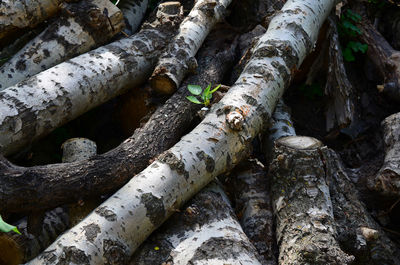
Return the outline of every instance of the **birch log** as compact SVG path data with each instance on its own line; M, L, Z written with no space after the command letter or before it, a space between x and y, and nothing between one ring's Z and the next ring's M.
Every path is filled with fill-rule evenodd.
M125 26L124 31L127 35L131 35L136 32L136 31L139 27L146 12L148 4L148 0L122 0L118 5L122 12L124 16Z
M182 23L180 27L179 32L172 42L168 46L167 50L160 57L151 77L150 82L153 89L162 94L171 94L176 90L187 73L194 72L197 67L197 63L194 57L200 47L208 34L213 27L224 18L227 8L232 0L198 0L191 11Z
M0 2L0 41L6 37L11 33L19 29L22 29L28 27L32 28L54 15L58 12L60 8L59 5L64 1L60 0L4 0Z
M104 44L121 31L124 26L122 13L115 5L108 0L89 0L76 3L63 4L64 14L24 47L11 59L0 68L0 91L38 73L75 56L79 55L94 48ZM107 10L106 14L103 10Z
M270 192L271 179L267 176L265 166L255 159L250 159L239 165L231 175L233 189L229 191L235 196L235 208L238 213L241 225L245 233L258 251L260 263L264 265L273 265L278 263L275 256L276 250L274 227L273 215Z
M311 50L317 37L319 29L334 5L334 1L307 0L303 1L290 0L272 21L266 34L261 38L251 59L238 80L219 103L215 104L203 121L180 141L129 182L81 222L59 238L45 251L28 264L54 264L65 262L71 262L89 264L123 264L140 244L177 209L218 175L230 169L245 157L252 139L265 127L266 121L270 118L277 101L290 81L290 69L298 68L304 58ZM229 117L235 117L230 121Z
M112 192L119 188L129 180L131 176L137 174L147 166L155 157L175 144L185 133L191 129L196 121L195 114L202 106L193 104L186 99L189 94L186 85L195 83L204 86L210 82L217 84L221 81L234 62L236 45L234 33L232 37L222 29L210 34L210 38L206 42L205 48L199 50L199 71L197 75L188 77L183 86L161 107L155 112L144 126L136 131L133 135L116 148L104 154L91 158L90 162L86 161L79 163L58 164L46 166L38 166L27 168L18 167L10 164L6 160L0 161L0 175L5 176L0 179L0 212L27 212L42 209L50 209L60 205ZM226 36L215 41L215 36Z
M381 125L383 130L383 134L385 154L384 162L381 168L375 177L375 178L368 181L368 187L380 193L384 196L390 198L398 198L400 194L400 125L400 112L395 114L391 115L382 121Z
M211 183L194 197L180 213L176 213L154 234L147 240L134 255L130 263L132 265L192 264L217 265L231 264L232 265L262 265L256 257L256 250L244 233L232 210L229 200L223 190L215 183Z
M159 8L153 22L145 24L140 32L132 37L120 40L87 53L55 66L32 77L0 92L0 152L3 156L17 151L24 146L44 136L56 128L104 102L145 81L151 73L155 60L160 53L168 39L172 37L181 20L182 10L174 2L175 8L171 8L171 3L163 3Z

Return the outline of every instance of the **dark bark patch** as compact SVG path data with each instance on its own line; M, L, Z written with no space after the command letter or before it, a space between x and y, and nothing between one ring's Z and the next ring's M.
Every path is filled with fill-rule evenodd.
M16 62L16 66L15 64L16 69L20 71L24 71L26 69L26 65L24 60L19 60Z
M106 208L108 207L105 206L101 206L103 207L99 207L94 211L98 214L103 217L107 220L111 222L116 221L117 219L117 215L112 211Z
M247 104L254 106L257 106L257 100L255 98L245 94L242 96L244 100L245 100Z
M146 209L146 216L148 217L155 227L157 227L161 224L165 217L165 210L163 201L150 193L146 193L141 196L141 203L145 205Z
M100 227L97 224L93 223L88 225L87 225L83 227L85 232L85 237L86 235L87 240L93 243L97 236L101 231Z
M74 246L69 246L71 247L64 247L63 249L63 253L60 257L59 261L55 264L57 265L65 265L74 264L81 265L79 264L85 265L90 264L90 259L91 259L90 255L86 255L84 251L78 249ZM46 264L53 264L55 263L51 263L50 262Z
M105 264L108 265L120 265L127 264L129 259L129 252L125 246L121 243L117 241L104 239L103 244L103 248L104 254L103 256L106 260Z
M187 180L189 177L189 173L185 170L185 166L183 162L179 159L172 153L168 151L159 156L159 161L169 165L172 170L176 170L179 174L184 175L184 176Z
M203 151L200 151L196 153L196 155L200 160L204 160L204 161L206 165L206 171L210 173L212 173L214 171L215 167L215 163L214 159Z

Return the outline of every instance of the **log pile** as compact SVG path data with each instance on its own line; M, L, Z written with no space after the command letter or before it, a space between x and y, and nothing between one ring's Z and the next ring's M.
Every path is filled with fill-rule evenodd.
M400 100L400 74L399 37L390 31L398 30L398 19L389 19L400 12L393 1L385 1L380 5L374 1L350 0L342 3L332 0L199 0L165 1L131 0L112 1L106 0L31 0L19 1L7 0L0 4L0 61L0 96L0 214L4 220L18 227L22 234L4 233L0 222L0 265L19 264L210 264L400 264L400 228L395 223L400 220L400 158L399 111L393 103ZM52 152L58 164L34 162L40 154L37 150L50 150L70 138L62 146L63 156ZM145 113L136 127L126 135L130 116ZM102 133L110 143L120 142L112 146L99 140ZM132 100L140 91L145 97ZM128 102L146 101L127 107ZM371 139L380 139L370 146Z

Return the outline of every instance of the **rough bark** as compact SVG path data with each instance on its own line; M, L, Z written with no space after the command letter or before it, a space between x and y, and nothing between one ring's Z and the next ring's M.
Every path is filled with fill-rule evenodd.
M219 103L215 104L202 122L192 131L129 182L77 225L59 238L43 253L28 264L54 264L72 261L76 263L95 264L101 263L123 264L150 233L158 227L178 208L218 175L232 168L245 157L252 139L263 129L275 106L277 101L289 83L290 69L297 68L312 48L318 34L318 30L334 5L334 1L320 1L316 0L296 1L292 0L287 2L280 13L271 22L267 33L261 38L251 59L239 79ZM234 112L237 118L231 123L226 119Z
M44 136L55 128L75 118L81 114L122 93L128 89L145 81L151 73L155 60L164 48L166 43L173 35L182 17L180 6L173 9L160 5L153 22L145 24L140 32L128 38L117 41L89 52L57 65L30 78L0 92L0 152L3 156L17 151L24 146ZM172 11L176 13L165 13Z
M354 106L352 97L353 93L353 88L349 80L348 80L343 60L342 51L340 45L338 33L336 25L337 23L335 18L332 14L328 19L329 29L328 28L327 38L329 45L329 66L327 75L327 79L325 87L325 94L329 99L326 112L326 130L329 131L336 127L343 128L348 126L352 122L354 114Z
M69 163L77 161L81 161L86 160L96 155L97 153L97 147L96 143L86 138L71 138L63 143L61 147L62 151L63 151L62 160L63 163Z
M226 13L226 9L232 0L197 0L191 11L182 23L180 27L179 32L159 59L156 67L150 79L151 86L159 93L164 94L172 94L179 86L184 77L189 73L195 71L197 67L197 63L194 57L200 47L210 31L215 25L223 19Z
M383 36L366 20L363 20L357 24L361 31L360 39L368 45L367 55L372 62L383 79L383 84L377 86L379 91L382 92L390 98L400 103L400 52L393 49Z
M154 265L171 264L213 264L217 265L230 264L238 264L261 265L256 256L256 250L244 233L232 210L229 200L222 189L215 183L211 183L188 202L181 212L175 214L154 234L142 245L134 255L130 263L132 265L146 265L150 264Z
M136 31L139 27L146 12L148 3L148 0L126 0L120 2L119 6L124 16L125 26L124 31L127 35L131 35L136 32Z
M374 179L369 180L368 187L373 190L377 191L386 197L393 198L398 198L400 194L400 124L400 113L398 113L390 116L383 120L381 124L383 130L383 134L385 154L384 162L381 168L377 174Z
M40 34L26 45L11 59L0 68L0 91L40 72L75 56L79 55L99 46L104 44L124 28L122 12L112 3L108 0L89 0L76 3L66 4L63 5L64 12L62 16L50 25Z
M324 162L320 153L324 148L321 142L313 138L305 137L289 136L275 141L275 147L269 173L272 178L273 202L277 225L277 239L279 250L279 264L350 264L355 258L343 252L335 238L336 234L335 224Z
M175 144L191 127L194 120L196 111L200 110L200 105L193 104L186 99L188 95L186 84L198 84L204 87L210 82L216 84L221 82L225 73L229 70L235 59L235 35L230 35L225 30L212 33L204 48L199 51L199 74L189 77L179 91L154 113L147 123L119 146L110 152L92 158L88 161L78 163L60 164L27 168L17 167L4 160L0 171L3 178L0 178L0 199L2 203L0 207L0 212L24 212L36 209L48 209L69 202L73 202L86 197L110 192L120 187L134 175L138 173L146 167L152 159ZM225 35L226 37L215 41L215 36Z
M0 4L0 40L4 39L11 33L19 29L22 29L28 27L32 28L44 21L58 12L60 8L59 5L64 1L60 0L3 0Z
M400 10L397 8L385 8L380 18L380 22L378 26L378 27L381 33L382 31L384 36L392 46L395 50L400 50L400 34L398 34L400 31Z
M329 149L325 149L322 153L323 158L326 164L329 186L333 207L333 211L337 227L337 238L343 250L356 257L355 264L400 264L400 253L398 248L388 237L368 212L364 204L360 201L357 190L345 172L342 164L335 152Z
M250 159L236 167L235 172L231 174L230 178L232 178L233 188L230 192L235 195L235 208L240 220L241 225L244 231L257 250L260 255L259 260L261 264L268 265L278 264L274 253L276 252L275 236L273 224L273 214L270 193L270 179L267 175L263 164L255 159Z

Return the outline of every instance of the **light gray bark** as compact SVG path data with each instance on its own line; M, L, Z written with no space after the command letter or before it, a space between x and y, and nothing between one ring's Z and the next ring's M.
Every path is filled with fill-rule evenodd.
M62 162L65 163L70 163L72 162L85 160L97 154L97 147L96 143L86 138L71 138L63 143L61 147L62 151L63 151Z
M27 44L6 63L0 69L0 91L38 73L75 56L79 55L105 43L122 30L124 26L122 13L117 7L108 0L89 0L68 4L64 4L64 13L61 17L51 24L39 35ZM103 10L107 10L106 14Z
M240 222L244 231L257 250L260 255L259 260L263 265L269 265L278 264L275 255L276 249L273 215L270 191L270 179L263 164L255 159L249 159L236 167L229 178L232 179L233 187L229 187L229 191L235 198L235 208L240 218Z
M182 18L182 10L177 5L175 9L169 7L164 9L164 5L161 5L152 23L146 23L140 32L128 38L120 40L79 56L55 66L32 77L0 92L0 151L4 156L17 151L24 146L44 136L59 126L75 118L81 114L122 93L128 89L145 81L150 75L155 63L155 59L160 54L166 43L173 35Z
M136 32L139 27L146 12L148 3L148 0L122 0L119 4L118 6L121 10L124 16L125 24L125 29L123 30L127 35L131 35Z
M16 30L21 29L28 27L34 27L48 18L54 15L60 9L59 5L64 1L60 0L4 0L0 2L0 40L3 39Z
M246 156L252 139L264 128L278 100L289 83L291 69L298 67L314 45L320 27L334 5L334 1L322 1L314 0L298 1L292 0L287 2L283 9L271 22L267 33L261 38L251 59L236 83L229 90L219 103L215 104L202 122L191 132L185 136L173 147L163 154L147 168L131 180L80 223L56 240L48 249L28 264L57 264L57 262L71 262L89 264L123 264L140 244L177 209L218 175L230 169ZM225 119L234 112L241 116L241 129L237 131L237 123L229 124Z
M198 0L191 11L182 23L180 27L179 32L172 42L169 44L167 49L159 59L156 67L150 79L151 86L159 93L166 94L171 94L176 90L187 73L195 71L197 67L197 63L194 57L200 47L210 31L215 25L223 19L226 13L226 9L232 0Z
M244 233L230 205L229 200L223 190L215 183L211 183L194 197L185 207L181 212L175 214L154 234L142 245L134 255L130 263L132 265L138 265L187 264L222 265L227 264L238 265L242 264L255 265L261 265L256 256L256 250Z
M374 179L369 180L368 187L373 190L377 191L383 195L392 198L397 198L400 194L400 125L400 112L395 114L391 115L382 121L381 125L383 130L383 134L385 153L385 157L384 162L381 168L377 174Z

